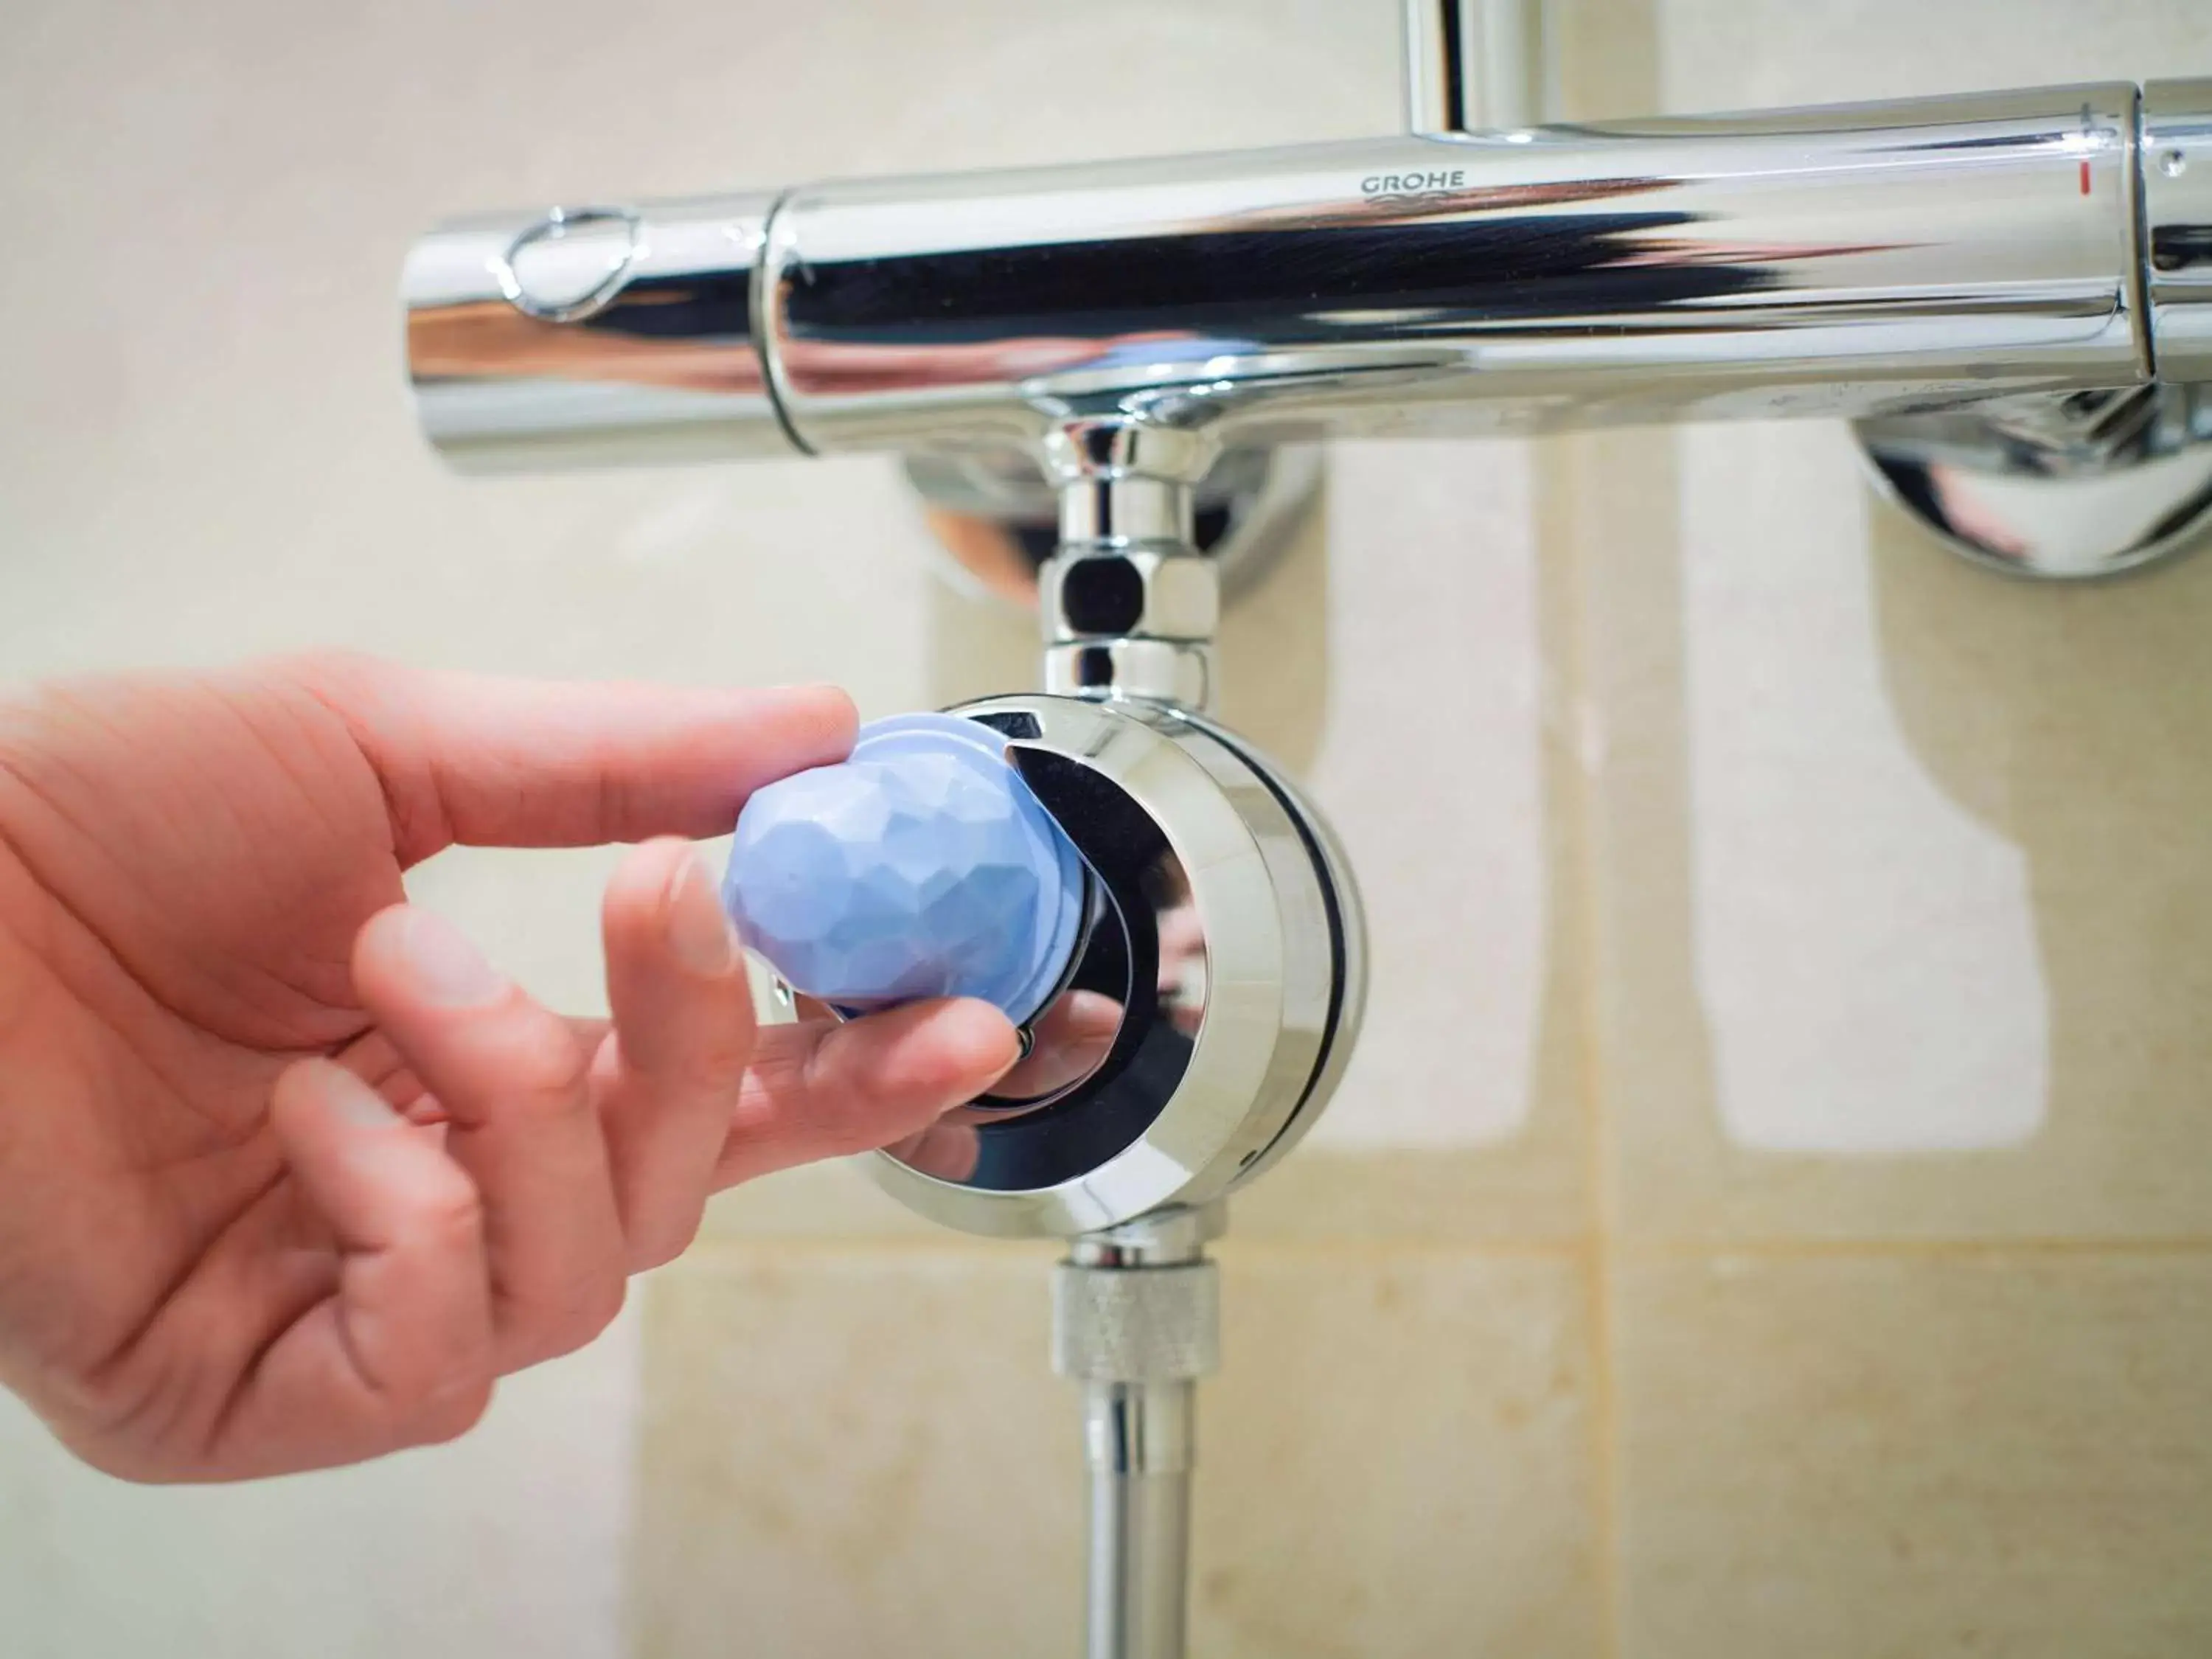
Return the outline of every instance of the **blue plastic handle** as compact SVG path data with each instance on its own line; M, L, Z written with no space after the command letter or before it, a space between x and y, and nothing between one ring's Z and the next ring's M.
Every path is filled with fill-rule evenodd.
M853 1012L927 998L963 995L993 1002L1019 1025L1031 1021L1060 987L1081 936L1088 898L1086 869L1077 849L1005 757L1005 738L988 726L958 716L924 714L893 717L865 726L848 761L796 775L757 791L739 816L723 888L724 906L744 937L796 990Z

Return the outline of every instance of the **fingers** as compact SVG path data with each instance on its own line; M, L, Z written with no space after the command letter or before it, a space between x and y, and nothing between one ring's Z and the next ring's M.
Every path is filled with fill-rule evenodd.
M343 657L296 665L294 672L342 717L384 782L402 862L410 865L448 845L580 846L664 835L705 836L727 833L746 795L768 781L849 753L857 720L850 699L831 687L740 690L678 690L637 685L543 683L424 671Z
M763 1030L714 1175L719 1188L805 1162L873 1150L915 1134L951 1108L984 1091L1016 1061L1019 1045L1011 1022L988 1003L963 1000L911 1005L842 1024L801 1024Z
M443 1123L444 1111L415 1075L386 1033L374 1029L329 1054L329 1058L364 1081L396 1109L419 1124Z
M242 1476L349 1462L403 1447L449 1438L474 1424L489 1401L495 1372L482 1217L475 1188L466 1175L350 1071L327 1060L309 1060L288 1068L276 1085L270 1119L295 1179L329 1224L340 1249L337 1291L287 1328L247 1376L211 1454L218 1474Z
M738 941L724 917L711 878L687 844L665 840L641 846L620 866L606 893L603 914L609 994L617 1036L602 1053L600 1115L605 1129L617 1204L632 1272L659 1265L680 1253L696 1231L720 1153L738 1103L756 1035L754 1004Z
M358 997L447 1115L446 1152L468 1174L481 1198L498 1370L503 1372L573 1350L597 1335L621 1308L628 1273L604 1137L589 1091L589 1060L573 1028L496 975L452 925L424 910L398 905L372 918L356 939L352 971Z
M885 1149L916 1171L948 1182L965 1182L973 1175L981 1158L981 1137L974 1123L956 1122L948 1118L936 1122L915 1135L892 1144Z
M1079 990L1065 993L1033 1024L1031 1052L1001 1078L993 1092L1004 1100L1026 1100L1054 1093L1087 1078L1109 1056L1121 1029L1124 1009L1115 999L1096 992Z

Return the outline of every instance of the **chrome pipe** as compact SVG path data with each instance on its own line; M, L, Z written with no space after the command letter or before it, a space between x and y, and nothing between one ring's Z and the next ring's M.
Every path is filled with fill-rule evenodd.
M1687 417L1893 415L2022 393L2125 389L2153 377L2161 330L2172 336L2169 369L2209 377L2212 82L2076 88L1726 118L1659 120L802 188L789 193L482 220L435 234L416 250L407 276L410 366L433 441L459 464L512 465L861 450L1033 450L1071 421L1107 415L1252 444L1335 435L1512 433ZM2144 177L2144 110L2160 138L2154 176Z
M1180 1382L1149 1384L1092 1384L1084 1391L1089 1487L1086 1584L1086 1653L1089 1659L1182 1659L1186 1650L1192 1430L1196 1386Z
M1543 123L1550 111L1550 64L1546 0L1405 0L1403 28L1407 131L1423 137L1531 127Z

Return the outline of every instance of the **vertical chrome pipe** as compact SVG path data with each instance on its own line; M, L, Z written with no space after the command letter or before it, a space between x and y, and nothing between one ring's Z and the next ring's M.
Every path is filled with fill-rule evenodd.
M1403 36L1407 131L1417 136L1439 136L1467 131L1466 62L1463 44L1464 13L1479 9L1480 0L1404 0Z
M1089 1491L1086 1659L1182 1659L1186 1650L1190 1491L1194 1467L1195 1382L1218 1364L1218 1291L1215 1269L1202 1252L1224 1224L1218 1206L1161 1212L1075 1241L1054 1282L1054 1367L1081 1384Z
M1195 1383L1180 1381L1152 1383L1093 1383L1085 1386L1084 1407L1090 1484L1085 1642L1088 1659L1182 1659L1186 1648L1189 1512L1193 1464Z
M1407 131L1429 137L1533 127L1546 119L1551 99L1546 0L1407 0L1404 8L1405 80Z

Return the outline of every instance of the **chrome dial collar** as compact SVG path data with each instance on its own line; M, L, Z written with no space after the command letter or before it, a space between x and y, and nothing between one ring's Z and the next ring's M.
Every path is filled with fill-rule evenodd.
M988 699L955 710L1006 732L1011 757L1084 851L1117 906L1126 948L1117 953L1109 928L1069 994L1119 1000L1110 1054L1082 1081L1030 1110L967 1109L871 1161L873 1176L900 1200L926 1216L964 1231L1006 1237L1096 1233L1157 1210L1206 1204L1279 1157L1314 1118L1334 1086L1358 1024L1364 988L1364 939L1356 896L1340 857L1311 811L1273 771L1212 725L1161 706L1026 694Z

